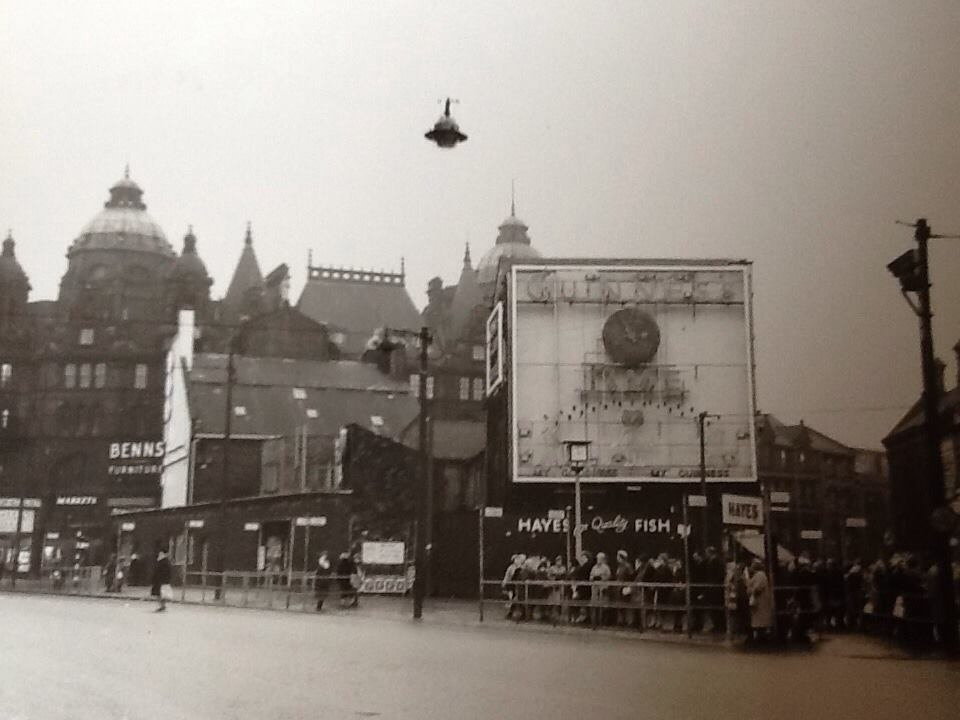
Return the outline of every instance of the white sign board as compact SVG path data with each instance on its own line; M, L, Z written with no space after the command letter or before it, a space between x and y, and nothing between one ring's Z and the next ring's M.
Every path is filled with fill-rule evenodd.
M549 509L548 512L548 519L553 520L563 520L566 516L566 511L562 509Z
M488 506L484 508L484 517L489 518L503 518L503 507L498 507Z
M244 531L258 531L260 528L260 522L246 522L244 525Z
M800 538L804 540L822 540L823 534L821 530L800 530Z
M135 530L135 522L122 522L121 525L121 531L125 532L129 532Z
M688 507L707 507L707 497L704 495L689 495L688 498Z
M762 527L764 524L762 499L758 497L724 494L721 499L722 505L722 516L724 524L731 525Z
M770 492L770 499L771 503L780 504L789 504L791 500L790 492L776 491Z
M511 268L510 364L512 399L512 473L514 482L574 482L574 474L566 461L564 440L590 440L591 462L580 476L584 482L699 482L700 473L697 413L705 409L718 415L705 428L707 482L752 482L756 480L750 268L746 263L674 261L669 264L598 264L516 265Z
M363 564L372 565L402 565L405 560L405 546L403 542L363 542L361 548L361 556Z
M196 519L194 520L189 520L187 524L188 528L195 529L199 529L204 527L204 520L200 519Z

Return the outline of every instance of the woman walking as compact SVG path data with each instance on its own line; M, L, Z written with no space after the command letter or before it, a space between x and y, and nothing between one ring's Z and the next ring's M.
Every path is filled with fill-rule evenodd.
M151 590L151 595L158 598L159 605L156 609L156 612L161 612L166 610L166 601L172 598L171 575L171 567L165 551L161 550L158 553L154 569L153 580Z

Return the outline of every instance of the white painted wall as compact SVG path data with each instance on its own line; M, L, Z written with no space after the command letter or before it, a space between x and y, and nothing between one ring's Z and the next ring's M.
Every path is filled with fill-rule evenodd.
M175 507L187 505L190 475L191 417L187 394L188 374L192 368L195 325L194 310L181 310L178 319L178 330L167 355L164 412L164 437L166 452L161 480L162 494L161 507Z

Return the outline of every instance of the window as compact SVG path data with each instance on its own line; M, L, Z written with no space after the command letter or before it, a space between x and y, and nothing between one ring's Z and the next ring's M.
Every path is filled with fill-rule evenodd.
M138 363L135 368L135 374L134 385L135 389L146 389L147 385L148 371L147 365L142 363Z
M67 389L72 389L76 387L76 364L70 363L65 365L64 370L64 387Z
M247 415L247 411L245 407L246 406L238 405L234 407L234 415L238 417L242 417Z
M91 371L92 369L90 363L84 363L80 365L79 371L79 387L82 389L86 389L90 387L92 378Z
M12 377L12 365L9 363L3 363L0 367L0 387L9 387Z
M426 387L427 399L432 399L434 395L434 377L428 376L426 380Z
M485 391L485 383L483 378L477 377L473 379L473 399L477 401L483 400Z
M316 419L318 417L318 413L317 409L313 408L307 408L306 413L307 417L312 419Z
M307 400L307 395L305 388L294 387L292 391L293 398L297 400Z
M411 394L415 397L419 397L419 375L415 373L410 375L409 379L410 385L410 390Z
M459 380L459 399L463 401L470 399L471 382L469 377L461 377Z
M94 380L94 387L100 389L106 386L106 363L99 363L95 365Z
M83 328L80 332L79 340L79 344L83 346L91 346L94 342L94 329L90 328Z
M2 413L0 413L0 428L5 429L9 427L10 412L9 409L3 409Z
M806 463L806 457L805 453L801 451L799 454L799 463L802 465Z
M782 467L786 467L787 463L787 451L785 450L781 450L780 453L780 466Z
M474 345L472 353L473 360L477 361L481 361L485 360L485 349L483 345Z

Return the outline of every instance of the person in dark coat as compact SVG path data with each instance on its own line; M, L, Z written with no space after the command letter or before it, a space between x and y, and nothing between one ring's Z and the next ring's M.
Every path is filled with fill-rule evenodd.
M171 582L171 566L165 551L161 550L158 553L154 569L153 580L151 590L151 595L158 598L159 605L156 611L159 612L165 611L167 597L172 595Z
M355 577L358 573L358 568L349 552L343 552L340 556L336 570L340 591L342 604L346 601L346 607L356 607L358 603L358 592L359 588L354 587Z
M318 558L314 584L314 589L316 600L316 610L320 612L329 590L330 578L330 574L332 566L327 551L323 550L319 555Z

